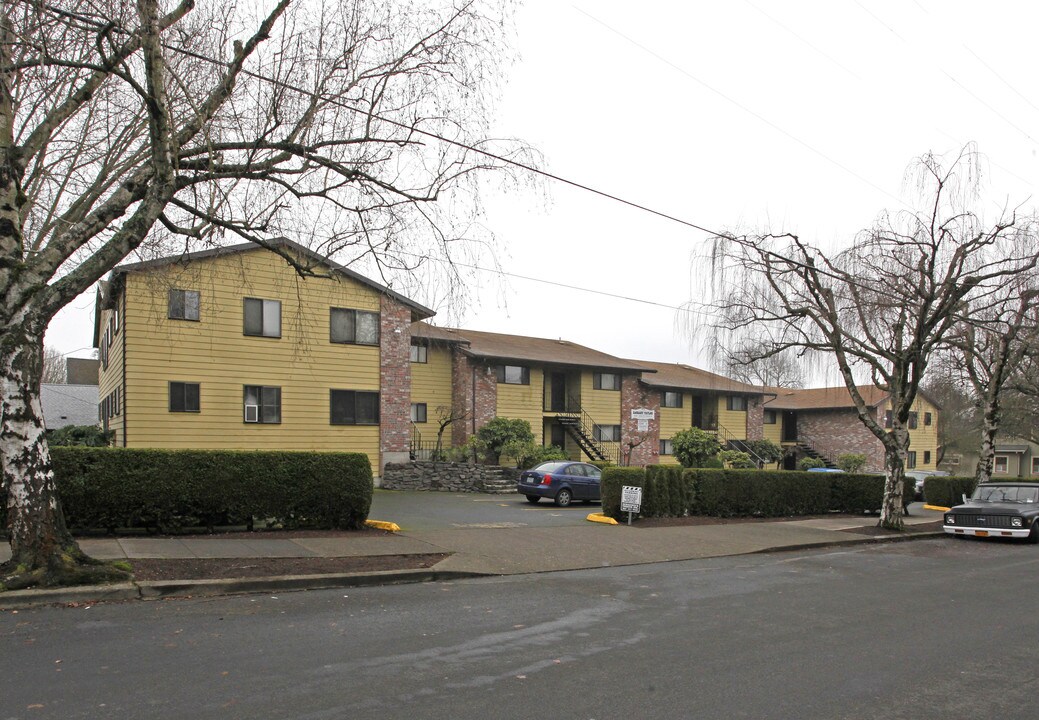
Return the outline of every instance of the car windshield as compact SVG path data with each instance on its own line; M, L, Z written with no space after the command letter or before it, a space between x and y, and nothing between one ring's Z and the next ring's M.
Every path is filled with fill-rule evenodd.
M982 485L976 489L971 499L975 501L997 503L1039 503L1039 486L1033 487L998 485Z
M570 464L569 462L545 462L535 467L534 471L545 473L561 472L563 468Z

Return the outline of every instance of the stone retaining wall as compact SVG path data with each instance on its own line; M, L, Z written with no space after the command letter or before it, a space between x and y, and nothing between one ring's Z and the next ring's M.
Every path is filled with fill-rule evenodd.
M515 492L515 484L520 471L515 468L474 464L422 461L412 461L405 463L387 463L381 479L381 487L385 489L460 492L502 493Z

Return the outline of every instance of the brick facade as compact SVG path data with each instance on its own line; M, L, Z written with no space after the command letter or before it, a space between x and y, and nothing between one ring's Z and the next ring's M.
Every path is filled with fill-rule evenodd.
M477 363L463 353L455 351L452 355L452 410L455 415L465 419L452 423L452 442L455 447L463 444L479 429L496 417L497 407L497 382L493 366Z
M832 461L839 455L854 453L864 454L868 460L864 472L877 473L884 473L884 451L882 443L862 423L854 409L833 409L816 411L798 411L797 416L798 439L811 445L818 452Z
M620 451L622 464L629 453L629 444L641 440L640 444L630 449L630 456L626 459L629 466L643 466L657 463L659 459L660 419L660 392L649 388L641 383L637 375L626 374L622 376L621 399L621 434ZM637 420L631 418L631 409L649 409L655 411L655 419L649 421L649 432L639 432L637 428Z
M389 297L383 296L381 300L380 330L380 470L388 462L400 462L408 459L411 430L410 416L411 392L410 348L412 315L410 309Z
M745 436L747 440L760 440L764 438L764 400L763 396L749 396L747 402L746 425L746 434Z

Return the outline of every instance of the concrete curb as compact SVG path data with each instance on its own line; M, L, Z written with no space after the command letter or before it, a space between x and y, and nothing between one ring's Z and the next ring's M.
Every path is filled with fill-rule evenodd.
M164 581L142 581L110 585L19 590L0 593L0 610L14 610L37 606L77 603L90 604L98 602L185 597L203 597L359 587L383 586L502 576L506 573L429 569L377 571L362 573L277 576L231 579ZM907 534L900 536L860 537L821 543L809 543L780 546L713 556L720 557L821 549L909 541L947 536L943 531ZM660 562L676 562L680 560L651 560L623 565L653 564ZM564 572L556 569L542 572Z
M6 591L0 594L0 610L16 609L38 605L79 603L88 604L105 601L118 601L138 599L140 595L138 587L133 583L119 583L121 584L59 588L47 588Z
M143 581L114 585L88 586L69 588L52 588L11 591L0 594L0 611L45 605L185 597L192 597L283 592L354 587L381 586L455 580L489 576L479 572L425 569L379 571L363 573L273 576L250 578L165 581Z
M742 554L763 554L790 551L798 551L814 549L822 549L836 547L903 542L947 536L944 531L932 531L928 532L913 533L897 536L873 536L854 538L817 543L807 543L767 548Z

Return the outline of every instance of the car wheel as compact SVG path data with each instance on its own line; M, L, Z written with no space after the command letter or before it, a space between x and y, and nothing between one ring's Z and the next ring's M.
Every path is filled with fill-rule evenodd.
M541 498L540 496L525 496L525 498L528 503L535 504L539 502Z
M570 505L572 501L572 492L568 489L565 488L560 490L555 498L555 504L560 507L566 507Z
M1039 519L1032 524L1030 532L1027 539L1029 543L1035 544L1039 544Z

